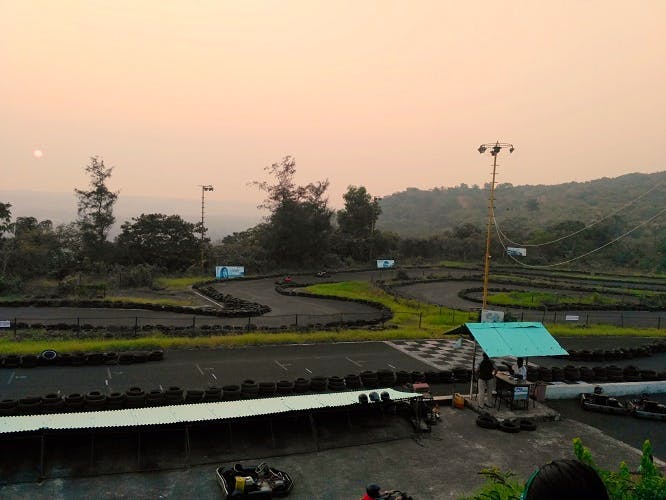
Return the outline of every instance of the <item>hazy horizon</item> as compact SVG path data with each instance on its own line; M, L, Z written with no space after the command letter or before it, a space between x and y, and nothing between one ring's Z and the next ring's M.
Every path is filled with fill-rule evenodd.
M247 183L266 179L263 168L287 155L295 156L298 184L329 178L331 206L340 209L347 185L364 185L374 196L386 196L413 186L420 189L490 182L491 158L476 151L479 144L498 140L515 144L515 154L500 158L498 182L545 185L666 170L662 142L666 134L666 1L533 2L374 1L333 3L316 0L246 2L214 1L185 2L70 0L61 2L11 1L0 1L0 126L0 189L67 192L88 186L84 168L90 156L99 154L114 171L108 186L124 195L197 200L202 183L216 186L206 199L258 204L264 194Z

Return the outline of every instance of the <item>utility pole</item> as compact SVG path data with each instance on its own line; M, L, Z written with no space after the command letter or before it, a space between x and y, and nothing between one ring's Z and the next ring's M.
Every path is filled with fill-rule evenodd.
M372 212L370 233L369 250L369 256L370 264L372 265L373 256L374 252L374 240L375 224L375 220L378 215L378 203L382 199L379 197L373 197L372 206Z
M496 176L497 161L497 157L502 149L508 149L511 154L515 149L512 144L495 142L494 144L483 144L478 149L479 153L483 155L488 149L493 157L493 163L492 180L490 188L486 241L486 246L484 264L483 292L482 305L482 311L486 309L488 293L488 286L490 266L491 228L493 224Z
M205 273L205 247L204 242L205 228L204 224L205 204L205 192L214 190L213 185L200 185L201 189L201 229L200 227L201 235L201 239L200 243L201 249L201 258L200 260L201 270L202 277Z

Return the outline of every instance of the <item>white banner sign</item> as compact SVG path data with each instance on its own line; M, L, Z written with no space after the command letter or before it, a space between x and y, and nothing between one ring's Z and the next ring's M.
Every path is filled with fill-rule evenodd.
M393 260L378 260L376 261L377 265L377 268L381 269L390 268L394 267L395 261Z
M577 321L581 318L577 315L565 315L565 321Z
M0 328L10 328L11 326L11 321L9 320L0 320Z
M509 247L508 246L506 250L508 255L512 256L516 256L525 257L526 255L526 248Z
M483 323L490 322L488 323L504 322L504 311L496 311L484 309L481 315L481 322Z
M227 279L240 277L244 276L244 266L216 266L216 279Z

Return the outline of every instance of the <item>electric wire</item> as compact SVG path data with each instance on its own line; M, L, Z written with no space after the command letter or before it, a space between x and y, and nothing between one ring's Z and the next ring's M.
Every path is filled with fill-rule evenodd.
M648 194L658 188L666 182L666 178L652 187L648 190L632 200L626 203L614 211L603 217L571 233L546 242L532 244L520 243L512 241L506 234L502 232L497 224L496 228L508 243L520 247L531 248L544 246L559 242L574 236L586 230L591 228L617 214Z
M661 210L647 220L643 221L636 226L610 241L598 247L573 258L553 264L541 265L535 265L525 264L507 252L507 248L502 238L493 213L493 220L498 236L501 245L506 255L521 266L526 268L539 269L543 269L555 267L567 264L579 260L600 250L620 240L629 235L638 229L648 224L666 212L666 208L662 208Z

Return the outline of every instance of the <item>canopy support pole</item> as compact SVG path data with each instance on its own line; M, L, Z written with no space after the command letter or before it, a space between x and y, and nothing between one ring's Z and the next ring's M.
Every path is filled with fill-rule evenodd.
M474 349L473 353L472 366L470 384L470 389L469 394L471 400L473 392L474 376L476 360L476 355L477 343L475 339L474 341Z

